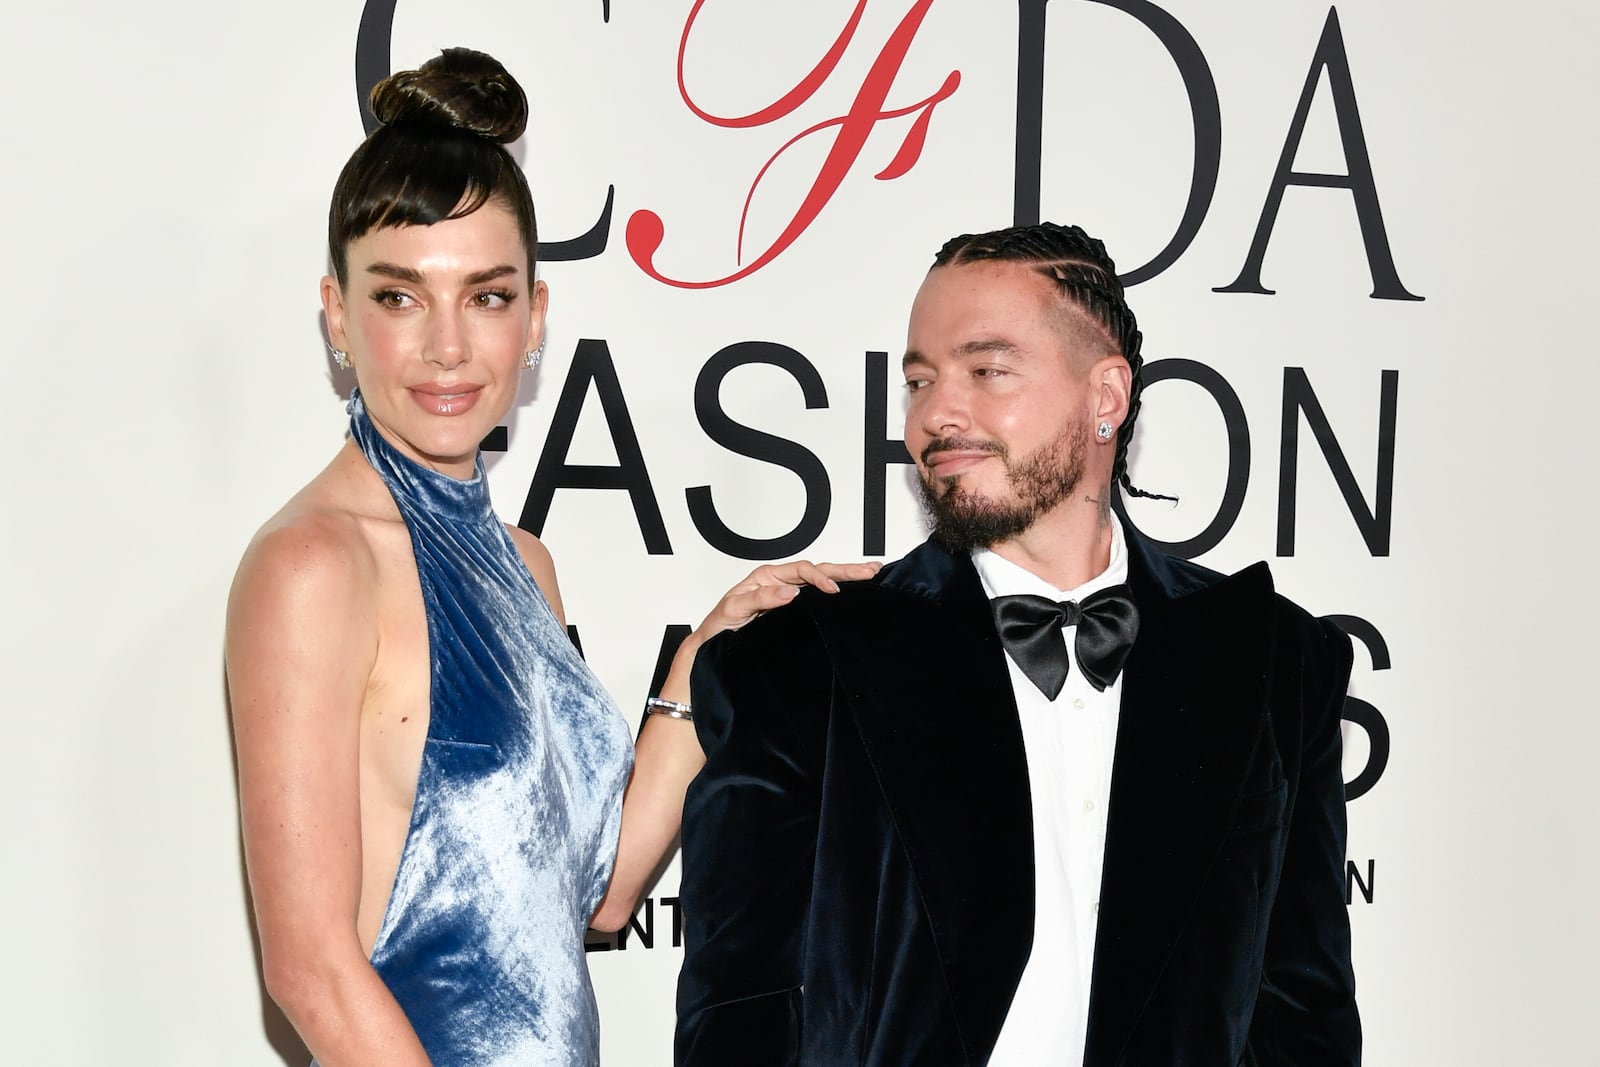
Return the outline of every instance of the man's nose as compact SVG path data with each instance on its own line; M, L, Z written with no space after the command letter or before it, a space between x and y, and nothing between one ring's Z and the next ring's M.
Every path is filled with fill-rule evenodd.
M941 380L924 385L919 424L923 432L934 438L964 431L970 427L970 398L967 391L959 381Z

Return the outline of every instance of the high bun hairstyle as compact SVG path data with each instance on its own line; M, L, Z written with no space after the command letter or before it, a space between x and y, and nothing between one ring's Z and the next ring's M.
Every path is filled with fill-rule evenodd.
M936 253L933 268L987 261L1027 264L1054 283L1063 298L1075 306L1111 347L1128 361L1132 374L1127 417L1118 430L1112 477L1129 496L1174 500L1134 487L1126 471L1127 455L1141 403L1143 358L1140 351L1142 338L1134 316L1125 299L1123 287L1103 243L1078 227L1045 222L1033 225L1013 227L982 234L966 234L951 239Z
M528 99L514 78L490 55L463 48L450 48L415 70L396 72L375 85L369 102L380 125L356 150L338 177L329 213L329 253L341 288L347 281L347 246L372 230L391 226L424 225L469 215L491 201L504 205L516 219L532 276L537 256L537 231L531 194L523 173L503 146L521 137L528 120Z

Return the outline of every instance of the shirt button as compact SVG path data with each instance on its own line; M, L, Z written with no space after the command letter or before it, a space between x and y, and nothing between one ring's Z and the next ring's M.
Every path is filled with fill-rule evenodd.
M1084 800L1082 806L1082 810L1086 813L1092 813L1095 809L1095 805L1093 800Z
M1080 710L1084 708L1085 704L1084 700L1080 697L1074 697L1072 701L1072 706L1076 709Z

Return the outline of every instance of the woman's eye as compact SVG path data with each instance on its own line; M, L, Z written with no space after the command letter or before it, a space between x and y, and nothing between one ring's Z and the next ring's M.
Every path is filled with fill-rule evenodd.
M495 290L484 290L474 293L472 299L475 306L482 308L494 308L507 306L514 298L514 294L509 290L497 289Z
M382 290L373 294L374 301L385 308L398 309L406 306L410 299L407 295L395 290Z

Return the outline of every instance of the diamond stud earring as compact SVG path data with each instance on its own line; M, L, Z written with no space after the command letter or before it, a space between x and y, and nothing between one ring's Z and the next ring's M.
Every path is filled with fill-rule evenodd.
M524 356L524 363L526 368L532 369L538 366L542 358L542 354L545 346L545 342L542 338L540 345L534 350L526 352Z
M1109 422L1101 421L1096 430L1097 437L1104 441L1112 437L1113 428Z

